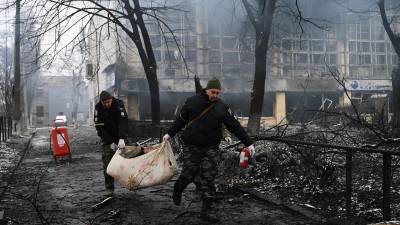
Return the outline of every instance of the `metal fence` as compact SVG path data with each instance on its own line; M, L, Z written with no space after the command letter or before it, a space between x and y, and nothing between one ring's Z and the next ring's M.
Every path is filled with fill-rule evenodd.
M346 173L346 213L348 218L351 218L353 215L353 209L351 197L352 197L353 171L353 155L357 152L365 154L378 153L383 155L382 174L383 181L382 184L382 212L384 220L391 220L391 210L390 206L391 202L392 171L392 156L400 156L400 152L391 150L385 150L369 148L365 148L346 146L318 143L313 143L302 141L277 137L259 137L258 140L267 140L279 142L284 143L297 144L305 146L313 146L329 148L338 149L346 152L346 167L345 165Z
M12 119L9 117L4 116L0 116L0 143L3 142L4 142L11 136L12 132Z

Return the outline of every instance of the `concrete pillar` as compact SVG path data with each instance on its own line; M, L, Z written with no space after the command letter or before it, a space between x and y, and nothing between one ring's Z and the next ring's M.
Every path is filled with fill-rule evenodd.
M197 52L196 50L197 58L197 66L196 64L197 71L197 75L201 77L207 77L208 75L208 28L207 11L206 4L202 1L198 1L196 7L196 24L197 46Z
M282 123L286 123L286 97L285 92L279 91L275 93L275 108L274 106L275 111L274 111L276 122L277 124Z
M339 103L341 107L344 107L351 106L351 92L348 92L346 96L346 93L342 93L342 97L341 95L340 99Z
M129 103L127 107L126 107L128 115L128 119L131 120L140 120L140 112L139 114L140 104L138 95L129 95L128 97L128 101Z
M339 39L338 42L337 46L338 48L338 57L337 61L338 65L338 72L340 73L341 77L348 77L349 75L349 52L347 48L347 44L345 40L346 39Z
M273 76L282 76L281 71L282 71L281 56L283 54L280 54L279 49L275 47L276 48L272 47L274 48L271 48L272 52L271 57L272 57L271 74Z

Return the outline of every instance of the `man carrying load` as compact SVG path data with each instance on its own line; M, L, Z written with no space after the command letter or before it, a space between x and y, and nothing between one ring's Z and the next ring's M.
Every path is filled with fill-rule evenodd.
M247 133L236 119L227 105L221 100L218 97L221 91L221 85L218 79L214 78L207 82L207 87L200 93L187 99L174 123L164 136L163 139L168 140L185 127L182 135L182 139L184 143L183 164L182 171L174 186L173 196L173 200L176 205L180 205L182 193L189 183L194 182L199 183L202 194L202 201L201 218L211 222L218 222L218 218L213 215L214 211L211 206L215 199L214 179L217 174L218 150L222 137L222 125L225 125L229 132L233 133L245 146L249 148L251 157L254 153L254 147Z
M114 178L106 173L107 167L115 152L116 148L125 148L125 143L124 139L126 139L128 127L128 119L126 111L124 106L123 101L113 97L111 94L103 90L100 94L100 102L97 103L95 107L94 118L94 122L96 130L98 135L101 139L102 143L102 151L103 171L105 179L106 195L108 197L112 197L114 190Z

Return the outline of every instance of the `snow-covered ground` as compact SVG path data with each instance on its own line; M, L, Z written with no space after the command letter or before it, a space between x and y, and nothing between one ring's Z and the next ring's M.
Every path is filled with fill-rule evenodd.
M13 167L19 158L19 151L18 151L15 149L11 148L4 143L1 143L0 146L0 174L4 173L5 172L10 168Z

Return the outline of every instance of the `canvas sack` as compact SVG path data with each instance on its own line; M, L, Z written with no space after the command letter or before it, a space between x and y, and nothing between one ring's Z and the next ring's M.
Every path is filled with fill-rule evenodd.
M177 164L169 141L163 141L165 142L148 147L145 146L143 150L145 154L132 158L124 158L121 154L121 150L118 149L111 160L107 168L107 174L111 175L116 180L124 187L133 190L149 187L166 183L175 175L177 174Z

